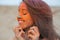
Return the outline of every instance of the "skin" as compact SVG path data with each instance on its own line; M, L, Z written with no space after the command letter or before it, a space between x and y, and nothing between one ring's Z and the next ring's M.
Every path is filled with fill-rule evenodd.
M39 40L39 36L40 34L38 28L35 26L33 26L33 28L32 26L28 32L28 37L32 39L30 40Z
M21 28L24 29L32 25L33 23L33 21L31 17L29 12L28 11L26 6L25 3L21 3L20 7L19 8L19 16L21 17L18 17L18 22Z
M19 23L19 26L18 26L14 28L15 38L16 38L16 40L27 40L25 37L27 37L28 38L28 40L38 40L39 39L40 33L39 33L38 27L35 26L30 27L33 24L33 21L32 18L31 18L30 13L28 12L26 4L23 2L21 3L21 5L19 6L19 16L21 16L21 17L18 17L18 23ZM27 32L23 31L23 29L29 28L29 30ZM30 28L29 27L30 27ZM26 35L27 34L27 35Z

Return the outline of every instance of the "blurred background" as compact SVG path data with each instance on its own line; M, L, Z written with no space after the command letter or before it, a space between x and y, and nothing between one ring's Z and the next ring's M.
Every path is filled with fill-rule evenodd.
M0 40L13 40L14 36L13 28L18 25L17 19L16 18L18 15L18 7L22 1L23 0L0 0ZM54 28L59 36L60 34L60 0L42 0L44 1L50 6L53 13L53 20Z

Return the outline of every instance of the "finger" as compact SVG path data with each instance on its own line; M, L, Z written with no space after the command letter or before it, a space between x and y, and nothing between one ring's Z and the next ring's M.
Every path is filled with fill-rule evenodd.
M30 34L28 36L28 38L31 40L34 38L35 37Z
M18 34L22 37L25 37L25 33L26 32L22 31Z
M13 28L13 31L16 32L16 28L19 26L17 26Z
M35 36L38 35L36 36L40 36L40 33L37 26L34 26L29 29L33 29L35 32Z
M18 33L22 34L26 34L25 33L24 31L22 31Z
M25 33L25 32L22 31L18 33L15 33L15 36L20 37L21 37L26 34Z
M37 34L39 32L38 27L34 26L29 29L31 29L35 31Z
M15 33L16 34L22 31L22 29L18 27L15 27L14 31Z
M29 29L28 34L35 35L35 34L34 30L30 30Z
M13 31L14 31L15 34L17 30L16 31L17 27L14 27Z

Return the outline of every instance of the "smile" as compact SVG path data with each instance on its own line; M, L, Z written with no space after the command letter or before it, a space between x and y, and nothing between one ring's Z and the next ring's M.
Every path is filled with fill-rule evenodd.
M23 21L18 21L20 25L21 23L22 25Z

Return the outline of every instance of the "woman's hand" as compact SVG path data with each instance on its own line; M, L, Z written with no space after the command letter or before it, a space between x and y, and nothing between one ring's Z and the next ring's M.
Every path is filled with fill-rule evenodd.
M29 40L39 40L40 33L39 32L38 27L34 26L33 27L32 26L28 32L28 36Z
M14 30L15 35L17 39L18 40L25 40L25 32L21 29L23 28L17 27L15 27Z

